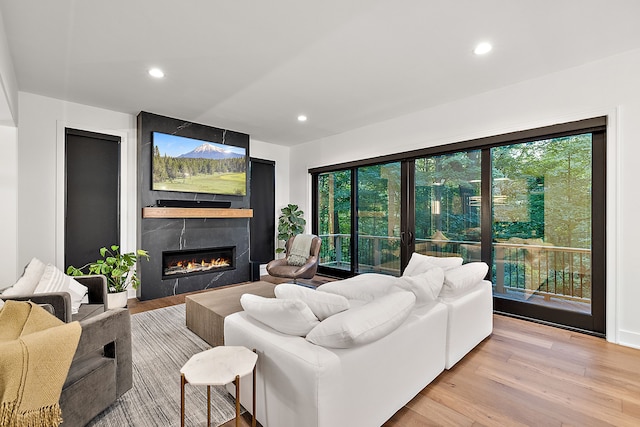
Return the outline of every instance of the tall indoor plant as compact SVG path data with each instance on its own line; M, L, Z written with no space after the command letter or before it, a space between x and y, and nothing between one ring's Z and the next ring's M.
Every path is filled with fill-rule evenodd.
M124 304L114 302L113 304L124 306L126 305L126 293L129 283L133 289L138 289L140 281L134 268L138 259L144 258L149 259L147 251L139 249L134 252L121 253L118 245L113 245L108 248L103 246L99 251L102 258L78 268L70 265L67 269L67 274L73 276L79 276L87 274L101 274L107 277L108 284L107 289L108 295L109 300L119 299L121 302L124 298ZM119 297L109 297L109 295L119 294ZM107 303L108 308L113 308L111 303Z
M303 217L305 213L299 209L298 205L293 204L289 204L281 209L281 215L279 216L278 229L278 240L287 242L289 238L304 232L306 221ZM275 252L281 253L286 251L285 248L277 248Z

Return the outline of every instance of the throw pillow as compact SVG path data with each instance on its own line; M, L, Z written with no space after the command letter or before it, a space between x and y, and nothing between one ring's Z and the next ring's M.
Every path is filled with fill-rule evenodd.
M84 297L88 293L88 288L66 275L52 264L48 264L45 268L44 272L34 292L35 293L66 292L71 295L72 314L77 314L80 306Z
M34 257L26 267L23 274L13 286L5 290L2 294L4 296L16 296L29 295L33 294L43 274L46 267L46 264Z
M480 281L484 279L488 271L488 265L483 262L472 262L453 269L446 270L444 273L444 281L442 289L439 296L443 298L448 298L457 296L473 286Z
M316 288L317 291L326 292L343 296L349 300L354 300L371 301L379 297L399 290L395 285L396 277L375 273L366 273L346 279L327 283Z
M444 270L439 267L435 266L424 273L411 276L406 276L398 277L396 283L397 286L405 290L413 292L416 297L416 305L423 305L437 300L443 286L444 276Z
M412 292L399 291L380 297L367 304L339 313L324 320L307 334L306 339L317 345L334 348L348 348L369 343L384 337L399 327L409 315L415 304L415 296Z
M423 273L427 271L435 265L444 269L459 267L463 262L462 257L437 257L424 255L414 252L411 257L403 273L403 276L411 276Z
M0 301L0 311L4 305L4 302L1 298Z
M270 327L284 334L299 336L304 336L314 327L319 323L318 319L304 301L296 299L287 299L267 298L251 294L243 294L240 299L241 306L252 317Z
M326 292L321 292L294 284L289 284L285 283L276 286L274 290L276 298L287 299L299 299L306 303L317 318L321 321L335 314L350 308L349 301L343 296Z

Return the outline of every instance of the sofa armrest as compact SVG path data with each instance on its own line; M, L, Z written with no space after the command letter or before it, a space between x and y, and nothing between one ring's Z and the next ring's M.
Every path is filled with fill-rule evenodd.
M74 360L96 351L104 350L104 357L116 358L116 386L117 398L132 387L132 357L131 324L130 312L126 309L121 308L108 311L81 321L82 332L75 355Z
M107 299L107 289L108 285L106 276L102 275L87 275L83 276L75 276L72 278L88 288L88 298L90 304L105 304Z
M54 311L55 316L66 323L72 322L72 314L70 293L64 292L54 292L52 293L47 293L2 297L6 300L27 301L31 301L37 304L48 304L52 306Z

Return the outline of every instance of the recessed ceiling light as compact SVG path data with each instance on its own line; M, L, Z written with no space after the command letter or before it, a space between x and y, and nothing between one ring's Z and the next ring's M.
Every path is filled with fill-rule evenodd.
M151 68L148 72L150 76L157 78L162 78L164 77L164 73L161 69L157 68Z
M299 115L297 118L297 119L299 122L303 122L307 121L307 116L305 115Z
M478 44L474 50L475 55L483 55L491 51L492 49L492 45L487 42L483 42Z

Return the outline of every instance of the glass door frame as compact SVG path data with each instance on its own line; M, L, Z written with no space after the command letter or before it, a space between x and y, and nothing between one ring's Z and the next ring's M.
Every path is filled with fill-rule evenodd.
M494 296L494 311L506 315L523 318L565 327L598 336L604 337L606 325L606 188L606 129L601 127L591 129L567 131L498 144L493 146L515 145L542 139L549 139L585 133L592 133L591 216L592 220L591 253L591 273L592 279L591 314L553 308L543 305L526 303ZM493 238L492 197L483 197L482 224L482 260L490 260L492 266L494 261L492 248ZM492 169L490 148L483 148L482 193L492 195Z
M357 230L357 176L356 171L358 167L400 161L401 165L401 270L402 272L415 248L415 196L414 191L415 159L471 150L481 150L481 259L491 267L487 278L492 277L493 254L491 151L492 147L515 144L592 132L592 279L593 285L590 315L549 308L494 297L494 310L503 314L576 330L604 337L606 320L606 136L607 116L593 118L493 136L368 159L309 169L312 179L312 233L318 234L318 174L351 169L351 206L352 212L351 271L333 269L319 266L319 273L337 277L349 277L356 274L357 250L357 241L354 237Z

